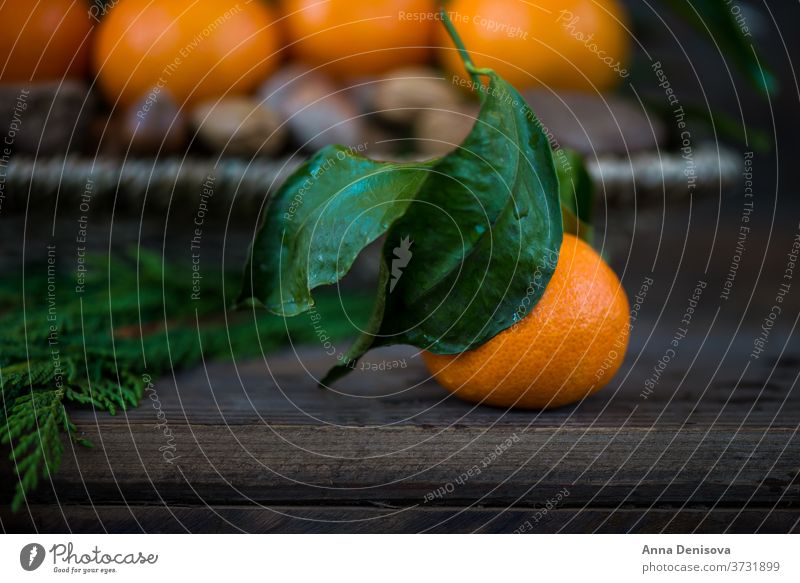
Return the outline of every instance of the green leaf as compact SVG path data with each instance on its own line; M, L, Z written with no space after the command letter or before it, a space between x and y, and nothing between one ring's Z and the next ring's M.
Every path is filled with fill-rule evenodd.
M559 188L559 195L562 207L563 228L565 232L579 237L591 245L593 241L593 234L592 219L594 203L594 184L585 166L583 159L579 153L568 149L560 149L555 154Z
M350 155L344 148L324 149L286 182L269 205L246 270L243 302L255 297L279 315L294 315L314 305L310 290L341 278L364 247L385 232L382 275L373 314L366 332L346 354L338 371L326 380L342 375L371 346L408 343L439 353L456 353L476 347L522 318L538 301L554 269L562 235L558 184L549 143L533 113L514 89L494 73L484 72L489 79L484 102L472 132L455 152L426 164L381 163ZM530 286L535 275L540 286ZM328 163L333 155L339 162Z
M768 68L758 57L755 45L745 34L736 21L730 7L722 0L666 0L669 5L703 35L710 35L724 57L731 59L739 70L744 74L751 85L765 97L776 94L778 87L778 81Z
M263 223L254 243L244 276L243 291L238 301L239 305L257 300L264 304L269 311L282 316L292 316L304 312L314 305L310 291L319 286L337 282L347 273L361 250L386 232L393 222L402 216L430 175L433 163L406 164L374 161L359 155L344 147L333 145L321 150L292 174L270 200Z
M452 354L475 348L524 317L538 302L555 269L562 238L562 219L558 180L549 143L537 118L517 91L491 70L475 68L444 10L442 17L479 91L482 106L470 134L453 153L421 165L377 162L355 155L341 147L327 147L298 169L270 200L246 268L239 306L262 304L279 315L292 316L313 307L312 289L337 282L347 273L361 250L385 233L377 294L371 318L361 336L323 380L324 385L347 373L370 347L406 343L437 353Z
M440 161L416 201L388 233L383 256L390 269L402 261L405 240L413 241L411 262L401 272L392 272L396 285L387 298L386 312L374 345L409 343L436 353L456 354L479 346L526 315L542 295L545 286L529 290L531 279L538 273L544 286L550 279L561 242L562 229L557 180L550 145L531 109L513 88L493 72L485 72L489 79L486 98L475 126L460 148Z

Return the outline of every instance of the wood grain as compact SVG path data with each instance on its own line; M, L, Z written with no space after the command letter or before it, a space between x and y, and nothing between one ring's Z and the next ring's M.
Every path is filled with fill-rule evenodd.
M8 532L111 533L185 533L190 532L223 533L335 533L343 531L362 534L390 532L405 533L528 533L537 534L560 533L695 533L741 532L778 533L798 532L797 513L789 511L764 509L728 510L664 510L554 509L542 517L539 510L527 508L502 509L486 508L413 508L399 511L395 509L342 506L276 506L269 508L230 506L195 507L191 506L76 506L66 505L55 511L49 506L32 506L29 513L11 514L0 511L0 521L4 523Z
M79 501L145 503L318 503L370 501L403 505L424 504L426 495L442 487L449 491L435 502L439 504L543 504L563 488L568 488L570 504L596 506L621 504L632 506L697 504L726 506L748 504L783 505L798 501L799 483L800 438L794 430L774 428L767 439L762 431L747 429L733 435L728 426L717 429L667 427L619 429L564 426L560 428L395 427L374 430L276 425L233 425L173 424L176 459L164 460L164 436L147 423L113 424L102 422L84 432L99 447L66 460L61 472L54 478L55 491L61 503ZM496 447L515 437L519 440L487 464ZM456 480L476 465L481 471L460 484Z

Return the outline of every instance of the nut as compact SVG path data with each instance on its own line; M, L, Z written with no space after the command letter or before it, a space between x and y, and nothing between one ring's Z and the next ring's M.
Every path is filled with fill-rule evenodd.
M451 110L458 109L462 101L460 93L445 80L440 73L433 69L425 67L411 67L396 70L386 75L376 83L373 105L375 110L387 121L398 124L410 124L420 115L421 111L433 108Z
M192 112L192 121L202 142L216 152L243 156L270 155L277 153L285 143L286 132L282 125L280 116L271 109L252 99L240 97L233 97L217 101L208 101L197 106Z
M150 92L122 112L117 125L121 138L119 146L122 152L136 155L175 154L186 147L188 135L188 123L175 101L165 89L158 92Z
M354 146L362 142L365 134L365 126L354 103L345 97L325 75L298 65L293 65L274 76L259 89L259 96L286 120L292 134L303 147L315 150L330 144L339 144Z

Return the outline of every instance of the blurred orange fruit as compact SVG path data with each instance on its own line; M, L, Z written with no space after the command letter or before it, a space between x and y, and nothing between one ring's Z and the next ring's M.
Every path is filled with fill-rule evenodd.
M454 0L445 6L476 66L492 68L518 89L543 85L554 89L596 91L608 90L628 75L628 62L630 50L630 36L626 29L628 20L625 8L616 0L539 0L532 2L521 0ZM439 32L442 61L449 70L460 75L466 74L460 58L443 28Z
M541 409L561 406L576 402L605 386L622 364L628 342L630 328L628 300L616 275L600 256L587 244L574 236L565 234L555 271L540 300L526 317L474 350L455 355L436 355L425 351L422 358L439 383L456 395L469 401L498 406Z
M292 52L297 59L315 67L325 65L324 70L340 79L385 73L391 69L425 61L430 55L434 27L439 25L434 20L438 4L432 0L283 0L282 5Z
M132 104L154 88L166 89L178 103L197 102L227 94L240 94L250 92L277 67L278 59L275 53L280 49L280 37L272 10L261 0L246 2L239 0L120 0L103 20L98 33L93 58L100 85L110 100L119 100L124 105Z
M0 82L46 81L67 78L79 78L85 75L88 67L89 41L92 25L88 12L88 6L80 0L52 0L33 2L26 0L4 0L0 6L0 21L3 31L0 35Z

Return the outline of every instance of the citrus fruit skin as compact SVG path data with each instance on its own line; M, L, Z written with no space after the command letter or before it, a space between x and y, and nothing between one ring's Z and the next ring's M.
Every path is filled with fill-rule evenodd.
M3 29L0 39L0 82L49 81L84 77L88 71L89 37L92 28L87 5L69 0L53 0L38 2L31 2L27 0L5 0L0 7L0 19Z
M277 52L282 44L273 12L264 1L242 2L238 0L171 0L164 2L145 0L120 0L103 20L99 29L93 54L93 65L98 74L99 82L109 101L131 106L154 88L167 90L178 104L193 103L226 95L247 93L260 84L278 65Z
M423 359L431 373L441 385L459 397L469 401L498 406L541 409L563 406L576 402L604 387L618 370L624 358L630 332L628 300L617 276L605 262L589 245L573 236L565 234L555 271L541 298L529 314L476 349L456 355L438 355L424 351Z
M604 91L610 89L626 76L630 49L630 35L626 30L628 18L624 8L617 0L538 0L532 3L521 0L455 0L446 5L451 18L476 66L491 68L518 89L542 86L560 90ZM462 63L445 31L439 29L437 41L443 63L448 70L461 76L467 75Z
M439 11L436 2L429 0L284 0L281 5L285 20L290 49L296 59L315 67L322 66L325 72L341 79L381 74L393 69L423 62L431 55L434 28L441 25L431 17Z

